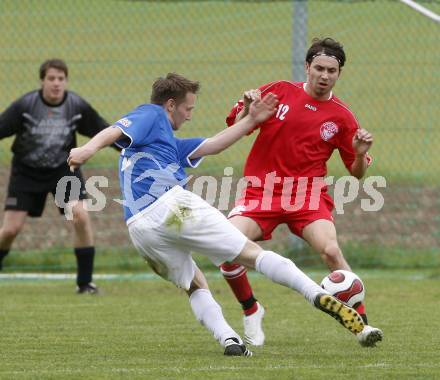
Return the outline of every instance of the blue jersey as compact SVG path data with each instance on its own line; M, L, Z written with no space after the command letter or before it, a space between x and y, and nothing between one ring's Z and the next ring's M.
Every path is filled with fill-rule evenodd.
M115 143L123 149L119 161L119 172L120 184L123 198L124 214L125 219L128 223L140 212L146 208L174 186L178 185L185 187L188 180L184 167L196 167L200 162L202 158L190 160L189 156L204 142L205 138L197 138L179 139L174 136L171 124L163 107L151 104L143 104L116 122L113 126L120 129L124 136Z

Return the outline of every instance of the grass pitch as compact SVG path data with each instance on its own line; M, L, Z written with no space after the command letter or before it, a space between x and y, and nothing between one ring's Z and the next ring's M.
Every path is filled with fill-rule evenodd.
M332 319L308 305L301 297L258 276L252 276L255 293L266 308L265 328L267 337L266 346L255 350L252 358L232 358L223 356L222 349L202 326L196 322L190 310L186 295L163 280L124 280L98 282L104 294L100 296L78 296L74 294L72 281L22 281L12 280L0 282L0 317L2 332L0 342L0 379L78 379L113 379L120 378L143 379L311 379L347 378L354 379L436 379L440 371L438 349L440 342L439 321L434 312L438 304L438 287L439 273L428 271L421 272L359 271L367 285L367 305L371 324L384 328L385 340L375 349L360 347L354 338ZM214 296L222 306L226 317L237 331L242 333L241 314L225 282L213 274L209 278ZM324 276L324 272L311 275L317 281Z

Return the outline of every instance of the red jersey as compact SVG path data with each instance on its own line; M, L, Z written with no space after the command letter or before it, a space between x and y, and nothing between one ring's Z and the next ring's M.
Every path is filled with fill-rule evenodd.
M265 175L275 171L278 178L294 177L295 181L300 177L325 177L327 173L326 163L337 148L345 165L349 170L355 158L355 154L352 144L352 139L359 125L355 117L346 105L333 95L326 101L319 101L308 95L304 88L305 84L286 81L275 81L260 87L263 97L266 92L271 92L277 95L279 102L278 109L274 116L258 126L259 132L247 159L244 171L244 176L256 176L264 183ZM226 120L229 126L234 124L237 113L244 107L241 100L232 109Z

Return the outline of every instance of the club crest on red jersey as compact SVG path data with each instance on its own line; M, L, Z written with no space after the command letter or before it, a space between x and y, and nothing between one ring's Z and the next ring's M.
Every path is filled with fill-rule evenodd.
M321 125L320 132L321 136L324 141L328 141L330 139L336 134L338 133L339 129L337 125L333 122L326 122Z

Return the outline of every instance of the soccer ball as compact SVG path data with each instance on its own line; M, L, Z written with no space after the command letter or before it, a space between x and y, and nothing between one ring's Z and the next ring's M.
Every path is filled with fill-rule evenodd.
M355 273L344 270L336 270L325 277L321 283L321 287L346 304L351 307L356 307L365 299L365 288L363 282Z

